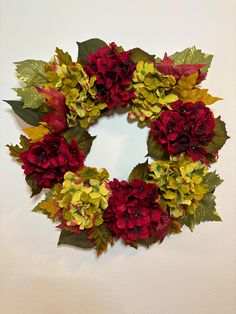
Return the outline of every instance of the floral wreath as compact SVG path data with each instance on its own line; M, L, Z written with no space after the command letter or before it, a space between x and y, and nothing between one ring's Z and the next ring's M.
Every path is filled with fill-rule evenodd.
M113 42L108 45L100 39L92 39L77 43L79 48L78 60L74 62L68 53L56 47L56 54L48 63L38 60L27 60L15 63L17 76L23 85L15 90L22 100L6 101L18 116L32 127L22 128L27 136L20 135L20 145L8 145L10 155L14 157L21 163L33 196L46 189L45 199L32 210L44 214L54 222L61 231L58 245L65 244L83 248L95 248L98 256L117 240L121 239L124 244L137 248L141 245L147 247L157 242L162 242L167 235L180 233L184 225L192 231L197 224L207 221L220 221L221 219L216 210L214 190L222 181L215 172L210 172L208 167L218 159L218 152L228 138L224 123L220 117L215 118L208 106L220 99L209 94L207 89L202 89L199 84L206 78L213 56L193 47L160 59L138 48L127 51ZM104 168L100 169L83 165L94 139L86 130L102 116L114 114L121 109L127 113L129 121L135 121L139 127L149 127L149 135L147 141L147 156L153 160L138 164L131 172L127 180L109 179L109 172Z

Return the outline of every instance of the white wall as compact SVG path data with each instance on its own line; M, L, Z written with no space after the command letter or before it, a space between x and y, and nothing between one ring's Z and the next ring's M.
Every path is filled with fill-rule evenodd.
M30 212L33 202L29 198L29 193L20 167L10 159L4 145L10 142L17 143L21 125L4 102L1 103L0 127L1 145L0 181L1 185L0 203L1 207L0 230L1 314L42 314L46 313L75 314L229 314L236 313L236 268L235 229L236 225L235 170L235 136L236 132L235 79L235 55L236 49L235 18L236 2L232 0L172 0L120 1L43 0L39 1L25 0L0 0L0 45L0 77L1 99L14 99L15 95L11 88L17 86L12 62L29 58L48 60L53 53L56 46L66 49L75 57L77 52L75 41L82 41L92 37L100 37L108 42L115 41L127 48L138 46L161 57L165 51L172 53L195 44L199 47L214 54L215 58L207 80L204 84L209 87L211 94L225 98L213 107L216 115L220 114L227 123L227 128L231 138L221 152L219 161L215 167L225 181L216 191L218 210L223 219L223 223L206 223L197 227L193 234L186 230L181 235L169 238L160 246L156 245L148 251L142 248L137 251L118 244L105 255L97 260L93 252L86 252L68 247L58 248L56 244L58 235L50 221L43 216ZM118 118L114 120L104 120L91 130L99 135L87 162L89 165L106 166L112 175L124 179L135 164L144 160L146 131L126 123L125 118ZM109 141L113 145L103 151L103 145Z

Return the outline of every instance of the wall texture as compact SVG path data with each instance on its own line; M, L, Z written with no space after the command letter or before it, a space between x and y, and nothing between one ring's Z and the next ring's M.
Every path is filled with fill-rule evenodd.
M235 92L235 55L236 49L235 18L236 4L235 0L178 0L115 1L47 0L35 1L0 0L0 99L14 99L15 95L11 88L17 86L12 62L29 58L47 60L51 57L56 46L66 49L75 57L77 52L75 41L82 41L92 37L100 37L108 42L115 41L127 48L139 46L162 57L165 51L170 53L195 45L214 54L215 58L207 80L204 84L214 94L225 99L213 106L214 113L226 121L231 138L221 152L219 161L215 167L225 181L216 191L218 210L223 219L223 223L208 223L198 226L193 234L187 230L178 236L167 239L161 246L156 245L148 251L141 249L136 251L131 248L125 248L119 244L98 260L93 253L66 247L56 248L58 234L53 225L44 217L30 212L33 202L30 198L20 167L9 158L5 145L10 142L16 143L23 125L10 111L6 104L1 102L0 129L1 143L0 240L1 244L0 263L1 284L0 289L0 313L5 314L149 314L236 314L236 270L235 265L236 255L235 242L236 213L235 182L236 121ZM113 120L105 119L90 131L98 136L88 160L88 165L107 166L112 176L126 178L131 169L136 163L144 161L146 131L126 123L125 117L120 117Z

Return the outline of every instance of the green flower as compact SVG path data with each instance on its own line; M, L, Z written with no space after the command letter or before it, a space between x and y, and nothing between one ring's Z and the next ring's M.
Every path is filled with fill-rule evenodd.
M107 185L109 174L105 169L98 169L90 167L85 167L76 173L68 172L64 175L64 180L61 186L55 186L55 187L47 200L40 203L39 208L42 210L52 218L58 213L62 213L60 215L68 227L78 226L80 230L88 229L94 226L100 226L103 222L103 217L102 219L103 212L108 206L108 199L110 192Z
M86 128L90 125L96 122L101 112L107 105L99 101L96 97L97 92L94 83L96 79L95 76L89 78L83 69L82 65L80 63L56 64L54 59L53 64L49 64L46 68L46 74L48 82L45 87L51 88L50 87L63 92L66 98L66 104L69 109L69 114L67 115L68 121L70 127L76 126L79 122L82 128Z
M175 102L179 98L172 93L172 87L176 84L176 80L173 76L163 75L157 70L154 63L141 61L137 63L136 69L133 75L133 86L135 90L135 98L133 101L129 115L129 119L133 120L138 119L138 123L141 127L149 124L153 120L157 119L160 114L162 110L165 106L170 107L169 104Z
M150 182L158 184L161 194L161 198L160 202L162 207L166 210L168 208L172 217L177 218L184 215L186 211L191 214L194 214L199 202L208 191L208 187L204 182L204 177L208 172L208 167L200 162L201 161L193 162L190 158L183 156L178 158L174 157L170 157L170 160L158 160L150 164Z

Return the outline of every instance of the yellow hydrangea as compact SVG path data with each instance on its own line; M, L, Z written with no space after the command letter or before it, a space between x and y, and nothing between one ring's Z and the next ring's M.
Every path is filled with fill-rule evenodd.
M80 230L88 229L94 226L98 226L103 223L102 212L107 208L110 191L108 187L108 180L109 174L104 168L98 169L91 167L85 167L76 173L68 172L64 175L64 182L60 185L56 185L48 199L39 204L39 208L51 218L54 219L60 210L63 219L69 227L78 226Z
M85 71L80 63L60 64L56 64L54 59L53 62L46 67L46 74L48 82L46 85L46 88L55 88L55 89L63 92L66 98L66 104L69 108L68 121L70 127L76 126L79 122L82 128L86 128L90 125L96 122L101 112L107 105L99 101L96 97L96 88L94 84L95 80L96 80L95 76L89 78Z
M189 158L185 156L182 156L178 158L174 157L170 157L170 160L158 160L150 164L151 175L150 173L150 182L157 184L161 192L161 198L160 203L164 209L169 209L172 217L177 218L182 216L186 211L191 214L194 214L199 202L208 191L208 186L203 183L203 178L208 172L208 167L199 161L194 162Z
M133 120L138 119L139 126L149 125L150 121L155 120L160 114L164 106L170 107L169 103L170 104L178 100L178 96L172 93L172 89L176 82L175 78L173 76L161 74L156 68L154 63L141 61L137 63L137 65L133 75L133 86L135 90L135 98L133 101L129 115L129 119Z

